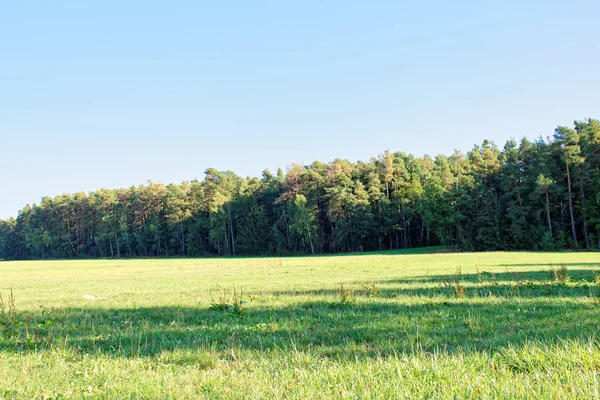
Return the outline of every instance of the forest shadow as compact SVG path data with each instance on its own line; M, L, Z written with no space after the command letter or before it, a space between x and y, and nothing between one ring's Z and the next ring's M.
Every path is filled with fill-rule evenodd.
M243 312L196 307L98 308L75 308L44 310L38 313L18 313L12 322L5 320L0 324L0 351L22 354L52 349L62 349L75 355L98 354L127 358L152 357L178 350L202 350L225 355L232 351L251 350L265 353L274 350L310 351L334 359L350 359L381 356L418 351L433 352L469 352L492 351L510 345L518 347L533 342L548 344L567 339L588 339L598 334L598 303L584 303L555 302L539 299L508 298L488 303L456 299L452 300L436 299L409 304L393 303L377 297L347 301L317 301L299 302L286 306L252 306L251 302Z
M600 260L597 262L572 262L550 263L545 262L543 263L524 263L502 264L497 264L497 266L502 267L542 267L540 266L547 267L563 267L561 266L570 267L596 267L600 269Z
M439 282L449 279L453 280L458 277L461 281L473 283L533 281L540 283L544 283L556 281L555 269L564 266L561 264L556 264L555 268L550 268L542 270L522 271L513 271L493 272L482 269L476 273L463 273L458 269L453 273L432 275L428 274L389 280L380 280L375 282L388 283L426 283ZM596 274L600 274L600 268L596 273L590 269L566 269L564 272L566 281L574 282L577 281L593 283L596 278Z
M379 250L358 252L319 254L315 257L353 257L376 256L385 256L408 255L423 255L440 254L457 253L443 246L430 246L428 247L421 247L397 249Z
M379 298L416 297L436 297L457 298L457 290L462 287L463 293L459 296L467 298L488 297L517 297L524 298L567 297L571 298L596 296L600 295L600 287L597 282L597 277L592 270L567 270L564 276L557 278L553 271L527 271L494 273L485 271L473 274L464 274L460 273L441 275L425 275L394 279L356 280L343 286L347 289L369 296L376 294ZM284 296L337 296L340 291L340 287L334 288L290 290L274 291L273 295Z

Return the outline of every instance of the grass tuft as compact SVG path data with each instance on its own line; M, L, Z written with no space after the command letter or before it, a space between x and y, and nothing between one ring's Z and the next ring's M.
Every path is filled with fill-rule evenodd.
M247 302L243 299L242 292L238 293L234 284L231 295L226 294L226 292L219 288L220 290L219 300L216 302L213 301L209 306L209 310L227 313L242 318L246 315L246 308L244 304Z
M569 275L568 270L566 266L562 265L562 266L555 268L551 268L550 271L550 277L557 283L564 284L571 281L571 279Z

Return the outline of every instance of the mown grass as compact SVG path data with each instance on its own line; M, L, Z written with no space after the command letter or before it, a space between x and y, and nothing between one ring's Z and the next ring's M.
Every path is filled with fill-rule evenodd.
M4 304L0 317L0 398L469 398L598 398L600 389L600 278L600 255L592 253L443 253L423 254L402 252L330 257L283 258L12 262L0 264L0 291Z

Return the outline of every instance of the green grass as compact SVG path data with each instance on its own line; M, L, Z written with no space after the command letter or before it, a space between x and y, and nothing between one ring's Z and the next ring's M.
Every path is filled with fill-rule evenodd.
M465 398L600 398L600 280L593 271L600 271L600 255L592 253L440 253L436 248L432 254L421 254L417 251L328 257L225 259L200 259L0 262L0 291L5 306L0 318L0 398ZM96 300L85 299L84 295L97 296ZM14 305L8 300L12 289Z

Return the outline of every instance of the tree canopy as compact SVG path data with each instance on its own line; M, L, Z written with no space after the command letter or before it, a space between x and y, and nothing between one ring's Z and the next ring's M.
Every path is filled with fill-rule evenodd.
M575 122L574 128L559 127L549 139L510 141L501 149L487 139L466 154L456 151L450 156L418 157L400 152L387 152L366 162L337 159L327 164L316 161L309 165L292 164L286 171L263 171L261 178L241 177L232 172L206 169L204 180L165 185L153 182L125 189L105 190L41 198L40 204L26 205L15 219L0 220L0 259L35 259L54 258L273 255L329 253L392 249L441 244L464 250L541 250L575 248L600 248L600 122L594 119Z

